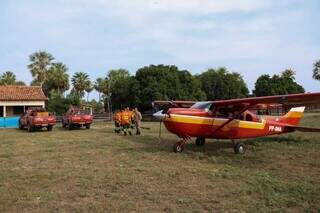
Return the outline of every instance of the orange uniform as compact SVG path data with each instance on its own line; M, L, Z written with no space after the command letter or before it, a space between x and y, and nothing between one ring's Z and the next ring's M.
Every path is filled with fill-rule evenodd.
M130 111L132 110L128 111L130 116L130 121L134 121L134 111Z
M122 111L121 114L121 123L122 125L126 125L130 124L131 119L129 111Z
M115 122L121 123L121 112L120 111L116 113L115 113L113 117L114 121L117 121Z

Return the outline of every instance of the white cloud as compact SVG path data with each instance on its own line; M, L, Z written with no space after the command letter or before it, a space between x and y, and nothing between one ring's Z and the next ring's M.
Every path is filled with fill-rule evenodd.
M97 0L59 0L49 3L29 2L13 4L11 15L7 19L8 29L13 32L11 36L7 36L6 40L13 45L19 43L14 52L21 50L26 51L21 55L27 55L39 49L48 49L58 58L65 61L71 68L71 72L82 67L92 67L105 70L114 66L133 67L155 63L173 63L187 68L198 67L203 68L221 66L234 67L244 71L244 75L254 71L261 72L272 70L268 64L264 70L262 63L288 64L295 61L297 67L309 62L310 58L316 57L317 51L299 32L303 30L307 11L303 8L295 7L289 8L300 0L210 0L119 0L115 1ZM3 50L7 45L1 45Z
M270 6L273 1L257 0L223 0L225 1L217 0L129 0L131 1L125 0L112 1L100 0L90 1L89 5L96 3L104 6L110 8L114 8L118 10L124 10L128 12L137 11L165 12L186 13L210 13L231 12L235 12L240 11L247 12L263 8Z

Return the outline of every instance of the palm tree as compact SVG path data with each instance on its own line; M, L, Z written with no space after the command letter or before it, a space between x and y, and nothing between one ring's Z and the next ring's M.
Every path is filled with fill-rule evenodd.
M29 58L31 62L28 66L32 75L35 79L36 81L40 83L40 86L42 86L47 79L47 76L49 68L52 63L52 60L54 60L54 58L51 54L44 51L41 51L31 54Z
M99 102L101 102L101 93L105 94L108 93L108 81L102 78L97 78L94 84L94 89L98 92L99 96Z
M290 78L294 80L295 80L295 76L296 72L292 69L290 68L285 70L281 73L281 77Z
M20 86L25 86L26 85L25 82L21 81L17 81L16 80L15 85Z
M91 84L90 82L90 86L88 88L87 87L85 91L87 92L87 103L89 100L89 95L93 90L94 89L92 85Z
M72 82L74 92L76 93L79 98L82 98L84 95L84 91L90 88L91 84L88 73L82 72L76 72L73 76L71 80Z
M7 71L3 73L0 78L0 84L3 85L15 85L16 81L16 77L14 73L10 71Z
M48 72L48 77L46 83L47 86L49 91L54 90L58 91L59 95L69 89L69 76L67 73L68 69L65 64L58 62L60 63L53 63L51 67Z
M320 60L318 60L314 65L313 74L313 78L317 80L320 80Z

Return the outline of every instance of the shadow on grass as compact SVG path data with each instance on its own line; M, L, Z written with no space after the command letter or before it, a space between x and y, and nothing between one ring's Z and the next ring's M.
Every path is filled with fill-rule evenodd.
M150 149L150 147L158 146L162 146L166 149L162 149L162 151L167 149L169 147L168 151L172 151L173 144L179 141L178 137L176 140L172 139L168 139L164 138L159 142L159 138L149 135L145 135L143 136L128 136L128 140L136 143L143 144L146 151L150 150L154 153L154 148ZM296 143L309 142L309 140L298 136L295 137L291 135L287 136L280 136L264 137L251 139L239 140L238 141L247 145L254 146L259 144L270 143L281 143L292 144ZM200 151L211 151L227 149L233 148L233 145L230 140L206 140L206 144L202 147L195 146L195 139L190 139L185 146L185 149L189 150Z
M259 163L262 165L266 162L262 156L270 155L264 150L268 149L267 144L273 144L280 143L286 145L299 144L308 140L302 138L297 136L288 135L286 136L276 136L242 140L239 141L247 145L247 153L243 155L234 154L233 145L230 140L207 140L205 146L199 147L194 144L194 139L189 141L185 146L185 150L181 154L185 157L197 160L204 160L210 163L235 164L240 164L250 167ZM140 153L159 153L165 155L167 155L173 152L173 146L178 140L178 138L163 138L161 143L157 137L150 135L144 135L142 136L131 136L126 137L126 141L141 145L133 148L122 148L121 151L124 151Z
M287 135L285 136L274 136L264 137L252 139L248 139L244 141L245 143L253 145L256 145L256 143L290 143L290 144L294 143L309 142L309 139L303 138L299 136Z

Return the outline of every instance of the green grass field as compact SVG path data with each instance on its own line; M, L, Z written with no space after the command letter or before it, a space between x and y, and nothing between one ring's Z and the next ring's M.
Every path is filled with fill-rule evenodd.
M270 137L244 141L248 148L245 155L234 155L230 141L207 141L206 147L196 147L194 143L187 144L185 152L178 154L172 153L172 144L177 141L177 137L163 130L163 141L158 140L159 123L143 123L151 130L144 130L142 136L121 136L114 134L112 124L97 123L89 130L78 130L70 131L62 129L59 124L50 132L29 132L13 129L0 129L0 212L98 212L115 211L126 212L130 211L149 212L257 212L292 211L296 212L307 211L315 212L320 210L320 134L312 133L296 133L275 137ZM320 114L308 114L302 122L303 126L320 127Z

